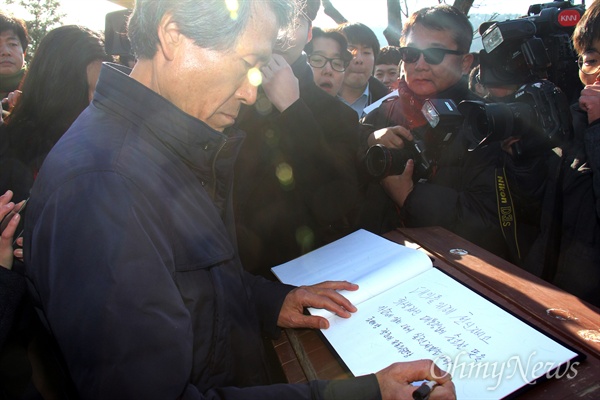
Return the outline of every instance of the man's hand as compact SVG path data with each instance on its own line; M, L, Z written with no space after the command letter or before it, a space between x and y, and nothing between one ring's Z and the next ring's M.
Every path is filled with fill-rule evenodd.
M584 89L581 91L581 95L579 99L579 104L582 109L587 112L588 118L588 123L592 123L600 118L600 82L596 81L593 85L586 85Z
M274 53L272 58L268 64L261 68L263 77L262 86L266 95L273 105L274 105L281 113L300 98L298 80L295 76L290 66L282 56Z
M318 316L303 315L304 308L309 307L326 309L343 318L349 318L352 312L356 312L356 307L349 302L346 298L337 292L339 290L345 290L354 291L358 289L358 285L347 282L335 281L329 281L310 286L302 286L292 290L286 297L279 315L277 325L283 328L304 328L325 329L329 327L329 322L325 318Z
M453 400L456 399L456 395L454 386L451 380L451 376L437 367L431 360L421 360L417 361L402 363L395 363L384 369L376 373L377 378L383 400L389 400L412 399L412 394L418 387L411 384L413 382L427 380L437 382L430 394L430 400L443 399Z
M20 214L9 215L13 211L18 211L24 202L17 206L11 201L13 193L8 191L0 197L0 220L2 220L6 217L8 219L2 223L4 229L1 233L0 238L0 266L8 269L12 269L13 259L13 249L12 244L14 235L20 219ZM4 222L8 223L4 228Z
M394 126L377 130L369 135L368 140L368 145L371 146L378 144L380 144L388 148L404 148L404 139L412 142L413 137L409 130L404 127L400 126Z
M404 171L401 175L391 175L381 180L381 184L386 192L399 207L403 207L406 199L412 191L414 187L413 177L414 167L414 161L410 158L406 164Z

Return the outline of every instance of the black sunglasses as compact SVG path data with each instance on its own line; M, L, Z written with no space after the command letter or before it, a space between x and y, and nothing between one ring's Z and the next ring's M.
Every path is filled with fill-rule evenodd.
M402 61L406 63L413 63L417 62L422 54L423 54L425 62L431 65L436 65L440 64L443 60L446 54L461 55L466 53L456 50L452 50L441 48L430 48L421 50L417 48L411 47L403 47L399 49Z

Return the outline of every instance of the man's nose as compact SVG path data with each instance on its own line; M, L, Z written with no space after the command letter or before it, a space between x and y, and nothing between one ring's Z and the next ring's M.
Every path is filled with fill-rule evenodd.
M415 63L415 68L420 69L427 69L429 68L429 64L425 61L424 56L422 53L419 56L419 57Z
M350 51L352 53L353 57L352 63L353 62L362 64L363 62L363 57L360 51L354 49Z
M243 104L250 105L254 104L257 98L257 87L255 84L251 83L249 77L246 77L241 85L236 92L236 96Z

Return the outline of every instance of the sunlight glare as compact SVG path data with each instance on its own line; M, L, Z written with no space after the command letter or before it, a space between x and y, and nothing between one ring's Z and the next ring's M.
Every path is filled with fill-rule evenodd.
M248 72L248 77L249 81L253 86L258 87L262 82L262 74L258 68L251 68Z
M237 0L225 0L226 6L227 8L230 12L230 18L233 20L237 20L238 16L239 4Z

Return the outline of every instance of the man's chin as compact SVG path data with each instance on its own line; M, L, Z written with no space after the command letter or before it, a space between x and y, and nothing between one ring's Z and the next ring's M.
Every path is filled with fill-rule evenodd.
M417 82L419 83L408 84L409 89L415 94L420 97L425 97L432 96L436 95L438 91L436 90L435 86L428 82Z
M0 75L11 75L16 73L20 70L18 70L12 65L8 66L6 66L4 67L0 66Z

